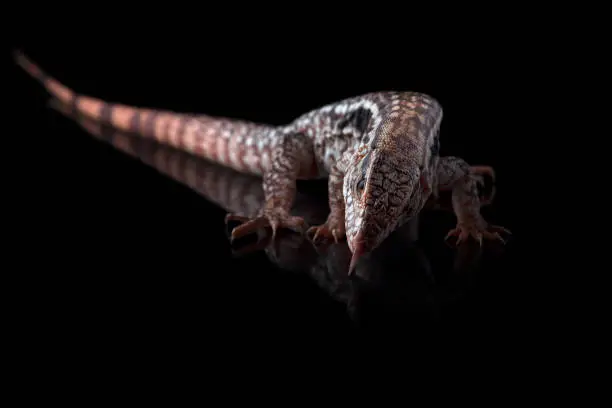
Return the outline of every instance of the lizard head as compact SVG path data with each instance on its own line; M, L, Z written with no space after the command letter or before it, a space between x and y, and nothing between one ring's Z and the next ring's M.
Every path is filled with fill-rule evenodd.
M406 154L405 150L387 149L375 149L364 147L353 156L345 174L343 189L345 205L345 226L348 245L353 254L349 274L353 272L357 259L378 247L398 225L416 215L420 211L425 195L420 183L421 177L418 161Z

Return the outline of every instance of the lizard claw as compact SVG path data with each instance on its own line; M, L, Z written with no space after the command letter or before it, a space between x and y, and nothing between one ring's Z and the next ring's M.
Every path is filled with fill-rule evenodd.
M278 229L285 228L302 233L305 226L305 221L302 217L292 216L276 210L264 210L261 215L253 219L229 214L225 218L226 222L231 221L239 221L243 223L232 230L230 240L233 241L246 235L253 233L262 228L272 228L272 240L276 239L276 233Z
M307 234L310 240L315 244L319 238L326 240L333 239L336 244L345 237L345 231L344 224L332 218L327 220L324 224L318 226L314 226L308 229Z
M492 241L498 241L505 245L506 241L499 233L502 232L511 235L511 232L505 228L500 226L488 226L484 227L471 224L458 224L456 228L452 229L445 238L445 242L448 242L449 238L454 237L458 237L454 246L458 246L463 242L464 242L471 237L477 241L481 247L483 243L483 238Z

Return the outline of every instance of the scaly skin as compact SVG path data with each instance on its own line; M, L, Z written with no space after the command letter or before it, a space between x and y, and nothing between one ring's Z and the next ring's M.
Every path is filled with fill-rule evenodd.
M54 97L90 118L110 124L118 129L135 133L181 149L238 171L262 177L265 201L257 216L247 219L230 214L226 220L238 219L245 222L231 232L235 239L269 225L275 234L278 227L304 231L304 218L290 214L296 193L296 180L328 177L330 213L325 222L308 230L314 241L321 237L338 240L346 237L353 255L349 270L350 275L361 256L375 249L394 230L420 213L428 199L445 189L452 191L454 211L457 217L457 227L446 236L457 235L459 244L469 237L502 240L499 232L510 232L501 227L490 226L480 214L480 203L476 189L477 175L486 172L492 173L491 168L481 168L475 175L464 160L454 157L439 157L439 129L443 114L441 106L430 96L415 92L384 92L361 95L315 109L301 116L286 126L273 126L234 119L186 114L121 105L78 94L47 75L18 51L15 55L16 62L27 72L42 83Z

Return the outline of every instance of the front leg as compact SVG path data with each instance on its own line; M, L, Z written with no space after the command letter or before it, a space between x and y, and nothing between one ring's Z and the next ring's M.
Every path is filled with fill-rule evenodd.
M308 139L303 134L287 134L282 136L271 156L271 167L264 172L263 181L263 187L265 198L265 202L258 216L250 220L230 214L226 215L226 223L232 220L243 221L243 224L233 229L231 236L232 240L239 238L263 228L268 227L272 228L272 239L276 238L276 231L280 228L287 228L302 233L305 225L304 218L290 215L290 211L293 205L296 193L296 181L301 172L308 172L308 166L313 160L311 147Z
M486 222L480 213L481 204L478 192L478 177L484 170L480 168L471 169L465 161L456 157L445 157L440 159L438 166L438 181L440 190L452 190L452 206L457 219L457 226L447 234L446 240L452 236L457 236L457 246L469 237L473 237L482 244L482 238L498 240L505 242L499 233L503 232L510 234L508 230L502 227L490 225Z
M307 234L315 244L319 237L326 239L333 238L336 243L345 237L345 207L343 193L344 172L335 164L330 171L328 182L328 191L330 212L325 223L321 225L312 227L308 230Z

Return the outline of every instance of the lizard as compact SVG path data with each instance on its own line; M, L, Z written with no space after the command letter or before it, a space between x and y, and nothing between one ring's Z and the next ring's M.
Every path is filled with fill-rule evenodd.
M458 300L455 296L436 284L429 260L415 243L418 239L417 218L400 227L395 235L380 247L381 251L359 264L359 282L349 280L345 272L352 256L346 242L333 243L322 251L315 249L302 235L278 234L275 245L269 246L269 234L256 244L242 243L237 251L233 252L235 256L244 256L263 249L273 265L288 273L305 274L334 301L344 304L350 318L355 322L371 302L362 300L375 298L395 310L399 308L410 314ZM52 99L51 106L62 114L72 119L88 133L96 139L111 145L119 151L142 162L173 180L189 188L224 210L247 216L256 213L266 201L260 179L213 163L182 151L118 130L72 112L70 106ZM318 222L325 219L327 202L322 197L298 191L292 210L309 222ZM403 265L409 264L410 277L395 271L400 258Z
M274 236L279 227L305 233L315 242L320 238L338 240L345 238L352 253L348 274L352 274L359 258L374 250L399 226L418 215L431 196L435 197L443 190L451 190L453 209L457 219L456 227L450 230L445 239L457 237L456 246L474 237L482 246L483 239L505 242L500 233L511 233L506 228L488 223L481 214L475 176L487 174L494 178L494 170L489 166L471 166L463 159L453 156L440 157L440 129L443 113L442 105L432 96L417 91L390 91L372 92L347 98L312 109L284 125L266 124L235 118L183 113L160 109L140 107L105 101L91 96L79 94L46 73L19 50L13 52L15 62L42 85L51 95L84 115L126 131L148 137L236 170L261 177L266 201L256 216L247 218L228 213L225 221L237 220L243 223L232 230L232 238L238 238L266 227L271 228ZM304 218L290 213L295 198L297 180L327 179L329 212L325 222L306 229Z

